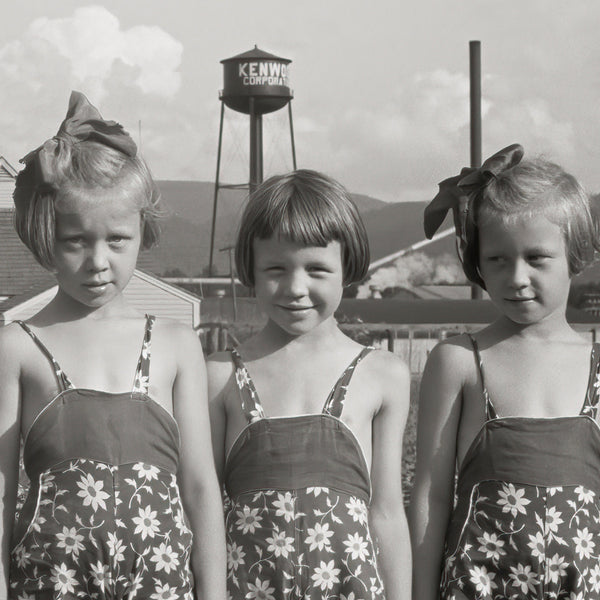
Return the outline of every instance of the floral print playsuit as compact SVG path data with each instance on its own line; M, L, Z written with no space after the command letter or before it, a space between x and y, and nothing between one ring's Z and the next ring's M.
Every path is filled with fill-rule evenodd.
M371 349L366 347L344 372L332 390L321 413L289 417L267 418L253 384L239 354L233 349L232 354L242 407L248 423L229 451L225 468L225 487L231 502L226 518L228 561L228 589L232 600L293 600L306 599L367 600L384 598L383 588L377 569L375 548L369 531L368 510L370 495L370 476L362 449L354 435L341 419L346 390L357 364Z
M10 596L13 600L40 599L98 599L191 600L193 587L189 563L192 536L184 517L176 479L179 448L179 432L173 417L148 395L151 333L154 317L147 316L142 348L131 392L115 394L95 390L75 388L47 349L25 323L19 323L51 362L59 387L59 393L37 416L24 440L24 462L31 486L15 532L15 544L11 553Z
M572 417L546 418L502 417L497 415L486 388L480 354L475 340L471 337L479 367L487 419L468 451L459 472L457 487L457 503L450 522L446 540L445 566L441 586L441 597L445 600L477 599L546 600L552 599L585 600L600 600L600 430L597 423L600 379L599 363L600 344L594 344L587 392L580 414Z

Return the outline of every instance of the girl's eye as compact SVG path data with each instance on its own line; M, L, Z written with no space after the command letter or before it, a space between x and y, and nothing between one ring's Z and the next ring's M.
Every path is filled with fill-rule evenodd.
M539 254L535 254L537 255L532 255L528 257L529 262L532 263L540 263L544 261L544 260L548 258L548 256Z
M77 236L74 236L65 238L59 240L63 243L68 245L73 246L81 245L84 241L82 237Z

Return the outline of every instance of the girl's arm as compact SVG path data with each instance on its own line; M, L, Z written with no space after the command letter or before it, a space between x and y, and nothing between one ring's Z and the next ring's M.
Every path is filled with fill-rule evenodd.
M370 522L380 549L378 562L388 600L406 600L410 599L411 579L411 551L409 533L403 503L401 463L403 434L406 424L409 406L410 382L410 374L405 364L395 356L389 353L378 353L380 362L375 375L383 384L383 400L379 411L373 420L372 435L373 454L371 471L372 489L372 499L370 511Z
M225 463L227 418L224 401L224 391L232 372L232 365L230 357L221 352L210 356L207 361L209 406L214 460L217 474L221 488L223 484L223 476Z
M438 598L446 531L453 503L457 435L459 424L463 383L464 379L459 356L461 349L451 343L446 342L435 346L426 364L421 383L418 415L417 456L415 480L409 512L414 563L413 574L413 599L418 600L434 600Z
M174 413L180 429L182 442L181 447L180 477L184 506L192 527L194 538L191 559L197 597L203 600L223 600L226 596L225 588L226 574L226 555L222 503L212 455L207 396L206 370L201 346L197 337L190 329L177 327L176 346L174 350L178 359L178 370L174 386Z
M6 327L0 333L0 508L1 512L0 527L0 555L1 559L0 570L0 600L8 599L10 550L15 512L18 481L18 471L20 416L20 366L17 356L16 348L17 344L11 343L15 332L11 331L12 327Z

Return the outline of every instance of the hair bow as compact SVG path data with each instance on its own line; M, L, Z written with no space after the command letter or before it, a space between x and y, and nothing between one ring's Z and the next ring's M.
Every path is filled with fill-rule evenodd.
M457 251L466 275L469 279L485 288L477 269L477 260L472 266L469 261L465 261L465 254L470 243L475 241L474 220L468 218L472 210L474 201L491 180L495 178L504 171L518 164L524 155L523 147L519 144L511 144L490 157L479 168L469 167L463 168L459 175L446 179L439 183L439 192L424 210L424 228L427 239L431 239L443 222L449 210L452 210L457 239Z
M136 144L120 124L114 121L107 121L103 119L98 111L81 92L72 91L69 102L67 114L56 135L25 156L20 161L28 166L33 162L34 170L34 180L36 187L47 187L55 190L57 176L60 171L59 164L60 157L65 155L61 151L65 144L74 144L88 140L97 142L115 149L131 157L135 157L137 152Z

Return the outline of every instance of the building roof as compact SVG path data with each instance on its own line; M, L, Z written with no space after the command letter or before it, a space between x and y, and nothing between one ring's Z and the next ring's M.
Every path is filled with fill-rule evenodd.
M385 299L343 299L335 316L341 320L359 320L364 323L374 324L378 323L415 325L436 324L487 324L499 317L499 313L490 300L407 300ZM567 319L574 324L600 324L600 316L595 316L585 311L568 308Z
M0 156L0 176L7 175L15 179L18 173L18 171L2 156Z
M241 60L250 59L250 60L255 59L259 60L263 59L270 60L275 60L289 63L291 60L277 56L271 53L264 51L260 49L256 45L253 49L234 56L220 61L222 63Z

